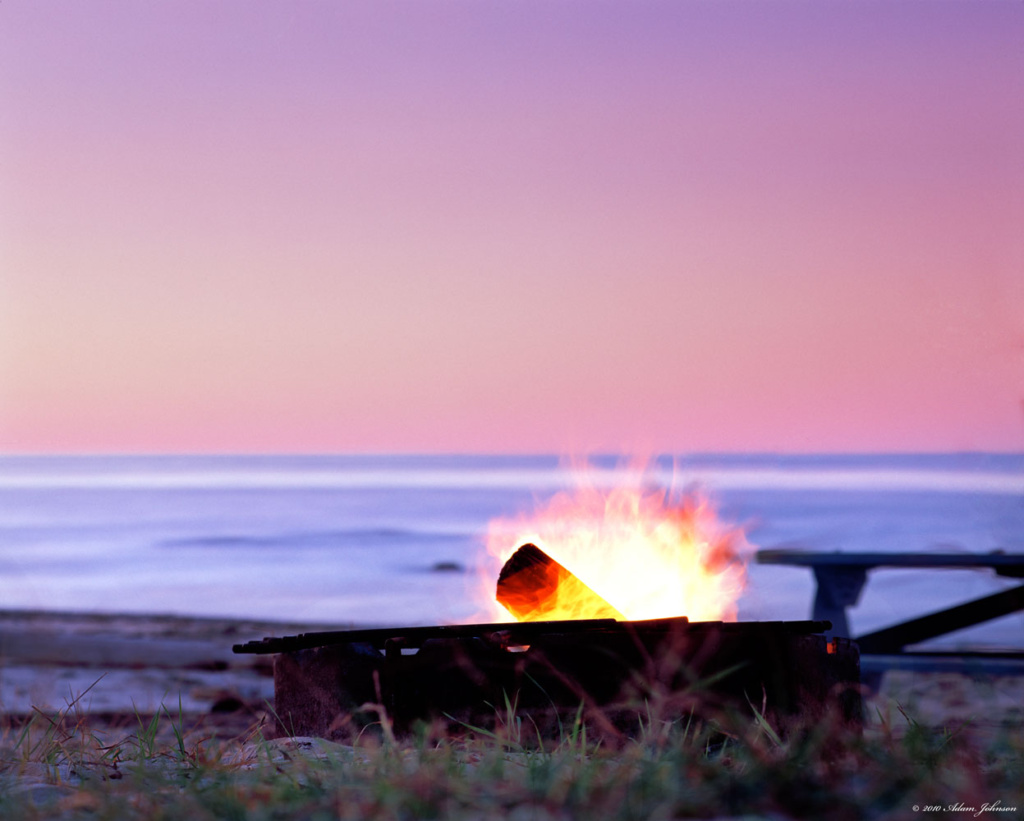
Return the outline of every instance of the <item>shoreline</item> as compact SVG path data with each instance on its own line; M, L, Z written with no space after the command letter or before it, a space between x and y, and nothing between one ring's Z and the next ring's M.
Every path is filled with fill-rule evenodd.
M124 638L195 638L201 640L210 640L258 631L306 632L316 630L345 630L374 626L361 623L256 619L239 617L189 616L171 613L146 613L41 609L0 608L0 629L58 630L77 635L114 635Z
M190 721L216 719L215 723L237 733L264 720L273 701L272 657L233 654L232 644L269 635L285 635L323 629L350 629L353 625L269 621L162 614L138 614L0 609L0 709L6 722L22 723L37 714L52 715L68 712L102 725L133 726L139 717L165 712L189 717Z
M133 726L139 716L165 712L203 723L212 722L237 734L266 721L274 698L272 656L233 654L232 645L255 639L324 630L348 630L371 625L179 616L171 614L133 614L0 609L0 709L7 723L24 721L33 714L71 712L109 726ZM1024 676L978 674L886 672L879 691L865 698L865 726L880 724L882 716L896 726L904 723L903 709L916 721L931 726L991 728L1024 720Z

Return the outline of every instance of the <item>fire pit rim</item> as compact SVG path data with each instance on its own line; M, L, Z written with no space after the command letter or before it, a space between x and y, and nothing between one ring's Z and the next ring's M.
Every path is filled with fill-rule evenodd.
M410 627L390 627L302 633L293 636L269 637L232 646L235 654L275 654L334 645L360 643L383 649L388 641L402 638L410 648L430 639L480 638L505 633L509 643L528 643L531 637L556 633L580 634L589 633L617 634L635 632L650 633L710 629L725 631L746 629L752 626L784 632L808 634L823 633L832 627L831 621L825 620L738 621L691 621L685 616L667 618L621 621L605 619L485 623Z

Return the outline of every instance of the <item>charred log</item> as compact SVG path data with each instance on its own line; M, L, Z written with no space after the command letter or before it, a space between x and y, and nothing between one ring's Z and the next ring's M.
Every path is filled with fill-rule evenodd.
M562 565L550 557L534 544L528 543L518 548L503 566L497 584L496 600L520 621L591 619L611 618L623 622L626 617L586 585Z

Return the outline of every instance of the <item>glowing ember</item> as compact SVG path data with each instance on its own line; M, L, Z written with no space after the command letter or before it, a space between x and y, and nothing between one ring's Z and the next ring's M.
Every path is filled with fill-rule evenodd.
M684 496L642 486L643 472L629 471L623 484L610 488L598 488L582 480L575 491L557 494L531 517L515 521L501 519L492 521L488 536L488 551L501 567L520 546L531 542L582 582L579 587L598 602L602 600L630 620L684 616L693 620L736 620L736 602L745 585L747 557L751 549L741 529L722 525L708 501L695 493ZM564 592L559 596L562 618L601 618L608 612L589 612L586 602L568 601ZM511 620L508 610L491 600L491 617L496 620ZM522 621L552 617L543 613L530 615L527 608L514 614ZM488 585L493 596L494 575Z

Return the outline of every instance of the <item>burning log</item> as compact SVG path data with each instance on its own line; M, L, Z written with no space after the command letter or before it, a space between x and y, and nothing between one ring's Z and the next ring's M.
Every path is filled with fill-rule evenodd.
M625 616L597 594L563 566L550 557L534 544L528 542L516 550L502 568L497 584L496 600L520 621L592 619L610 618L625 622Z

